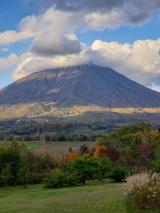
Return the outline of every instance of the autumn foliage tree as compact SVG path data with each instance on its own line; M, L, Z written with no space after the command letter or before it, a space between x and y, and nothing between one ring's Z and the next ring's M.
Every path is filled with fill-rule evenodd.
M80 153L78 152L69 152L67 155L67 160L68 162L72 161L76 159L80 156Z
M154 148L153 145L147 142L148 143L142 143L140 146L140 153L144 158L148 158L152 156L154 152Z
M107 147L107 149L106 153L110 160L114 161L113 162L119 159L120 158L120 154L118 150L115 148L111 147Z
M107 152L107 148L104 146L97 146L96 148L95 155L97 156L101 156L106 154Z

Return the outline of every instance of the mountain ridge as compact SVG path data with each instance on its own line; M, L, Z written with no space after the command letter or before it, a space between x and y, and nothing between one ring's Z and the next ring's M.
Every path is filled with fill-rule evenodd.
M5 105L27 104L34 103L54 103L58 107L72 107L76 105L96 105L102 107L160 107L160 93L157 92L143 86L114 71L113 69L94 65L80 65L78 66L74 66L63 68L57 68L49 70L42 71L34 73L15 82L7 87L0 90L0 106Z

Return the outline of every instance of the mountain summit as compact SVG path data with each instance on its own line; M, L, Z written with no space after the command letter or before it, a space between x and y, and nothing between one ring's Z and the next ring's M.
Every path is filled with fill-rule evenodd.
M160 93L156 92L141 85L131 80L109 68L92 65L82 65L78 66L75 66L63 68L58 68L34 73L28 76L17 81L1 90L0 91L0 105L15 105L19 104L42 103L46 102L49 103L54 103L58 107L68 107L86 105L95 105L105 107L160 107Z

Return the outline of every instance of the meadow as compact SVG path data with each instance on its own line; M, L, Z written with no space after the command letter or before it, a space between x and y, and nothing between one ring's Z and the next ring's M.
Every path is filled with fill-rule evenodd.
M95 143L96 142L83 141L79 141L73 142L75 141L59 142L55 142L45 143L38 141L23 141L25 142L19 141L18 143L26 146L28 150L31 150L34 154L38 155L49 154L50 156L59 157L60 157L66 154L67 153L69 148L72 147L73 150L79 150L80 146L84 144L88 146L90 149L94 147ZM0 144L0 148L2 148L9 147L9 146L11 142L7 142L1 141Z
M132 213L131 211L126 209L126 204L124 198L124 184L107 183L109 182L93 182L89 183L85 186L67 188L57 189L45 189L43 185L39 185L29 186L27 188L19 187L14 187L2 188L0 191L0 199L1 213L48 213L98 213ZM160 212L155 212L145 211L145 213L158 213ZM138 213L144 213L142 212L135 212Z

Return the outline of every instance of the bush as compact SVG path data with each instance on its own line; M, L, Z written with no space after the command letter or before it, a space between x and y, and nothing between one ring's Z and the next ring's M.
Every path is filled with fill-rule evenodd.
M6 168L3 168L0 174L0 187L4 187L8 185L9 184L11 179L13 179L12 175L10 171L10 165L7 165Z
M81 185L80 179L79 179L75 173L70 173L72 174L68 174L66 177L66 186L74 186Z
M102 157L98 157L98 164L97 177L99 180L102 179L109 178L111 174L113 166L113 162L106 156L100 156Z
M126 168L120 165L121 166L117 165L113 167L110 177L114 182L121 182L125 181L125 179L128 174L128 172Z
M126 193L128 206L132 208L132 209L143 210L156 210L160 209L160 175L156 173L150 174L146 172L145 172L131 176L126 179L127 184L126 185Z
M96 177L99 170L98 159L97 159L93 157L85 156L81 156L83 157L80 157L71 162L70 168L71 166L71 171L76 174L78 178L80 183L83 184L85 184L87 179L88 180L95 179L95 177Z
M57 188L68 187L73 186L80 185L80 181L78 180L80 180L75 173L70 173L69 170L60 168L55 168L57 169L54 169L47 181L45 187L48 188Z
M85 184L87 180L92 180L97 179L99 180L110 177L110 176L112 169L113 164L111 160L107 157L106 156L98 157L97 158L93 156L80 156L66 165L62 167L56 168L51 174L47 181L46 186L48 188L56 188L67 187L71 186L84 185Z
M51 174L45 186L47 188L60 188L65 186L66 184L66 177L63 170L59 168L56 168Z

